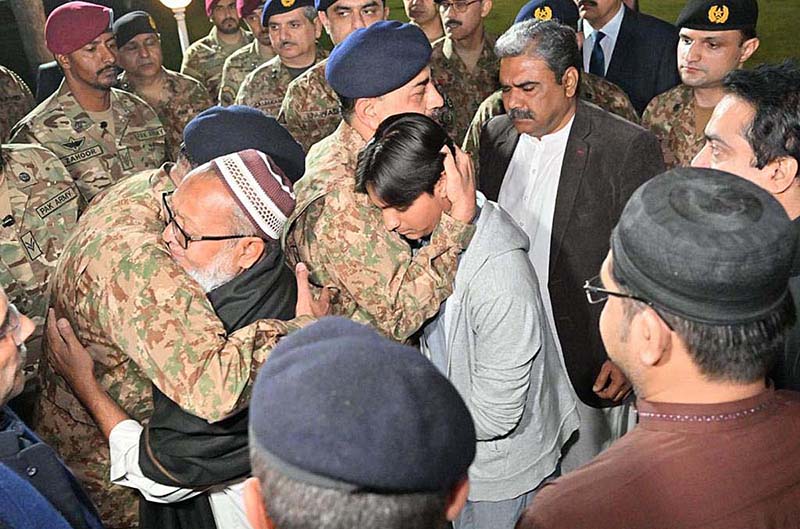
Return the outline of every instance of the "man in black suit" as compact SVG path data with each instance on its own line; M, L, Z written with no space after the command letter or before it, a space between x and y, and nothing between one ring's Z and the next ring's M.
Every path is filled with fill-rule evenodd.
M584 19L583 30L585 39L583 49L583 70L602 76L621 87L628 95L640 116L653 97L679 84L680 78L678 73L676 52L679 32L673 25L654 17L630 9L620 0L576 0L580 15Z
M599 307L586 303L582 289L583 282L595 275L608 251L610 234L630 194L642 183L665 169L657 139L648 131L578 99L581 56L572 30L553 21L530 20L513 25L497 42L495 51L500 58L500 78L507 115L495 117L484 127L480 144L480 188L489 199L496 200L513 216L530 238L529 256L537 274L549 322L558 338L567 372L580 401L581 424L578 441L562 464L567 471L591 459L621 432L611 429L605 408L620 404L631 388L621 371L608 359L598 332Z

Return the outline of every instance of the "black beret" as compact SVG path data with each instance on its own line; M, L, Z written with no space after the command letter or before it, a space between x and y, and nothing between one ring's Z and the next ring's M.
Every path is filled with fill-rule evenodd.
M255 149L271 157L293 183L301 178L305 169L305 156L302 147L294 139L288 131L273 118L252 107L235 105L227 107L214 106L199 114L185 126L183 137L187 153L192 162L199 165L206 163L217 157L227 155L248 149Z
M315 3L314 0L267 0L263 8L261 20L263 26L266 26L269 20L272 15L286 13L302 7L314 7Z
M767 191L740 177L713 169L678 168L658 176L639 187L630 198L611 237L614 274L631 292L653 303L655 307L689 320L718 325L744 323L760 319L777 308L786 299L796 243L796 230L781 205Z
M329 317L283 338L274 349L258 375L252 394L250 409L250 440L252 449L258 449L272 467L293 479L317 486L342 490L393 493L446 491L465 476L475 454L476 435L469 411L454 387L418 350L389 340L368 327L343 318Z
M517 23L532 19L541 20L549 20L554 19L560 23L574 29L578 26L579 14L576 3L572 0L532 0L523 6L517 15L514 22Z
M334 4L337 0L315 0L315 4L317 11L326 11L330 6Z
M676 27L683 28L717 31L756 28L758 16L758 5L757 0L689 0L679 15L676 23Z
M116 41L118 47L122 47L133 38L141 34L157 34L158 32L155 22L151 16L146 11L134 11L124 15L115 21L113 25L113 31Z
M428 65L432 52L431 45L424 33L418 26L394 21L381 21L351 33L346 39L335 47L327 60L325 73L327 81L337 94L351 99L375 97L381 96L401 87L413 79Z

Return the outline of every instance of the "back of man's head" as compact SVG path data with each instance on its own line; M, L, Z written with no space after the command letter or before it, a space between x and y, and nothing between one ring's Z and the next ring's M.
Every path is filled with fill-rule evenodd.
M341 318L327 318L281 340L262 369L254 386L250 412L250 451L254 478L248 482L245 497L248 515L254 527L337 529L397 528L440 529L456 516L466 500L468 488L465 474L475 455L475 433L470 414L454 387L418 351L383 338L370 328Z
M731 71L724 80L724 87L727 93L745 101L753 107L755 114L746 136L755 154L756 167L760 169L772 162L784 157L789 157L796 161L798 173L800 177L800 67L795 61L786 61L781 64L764 64L750 70L744 69Z
M794 227L780 204L767 192L751 182L728 173L710 169L678 168L658 176L641 186L630 198L611 237L610 275L617 289L633 296L636 301L625 299L627 325L640 310L654 310L680 340L703 381L737 385L753 384L763 380L775 357L782 350L785 331L794 322L794 307L788 288L797 240Z

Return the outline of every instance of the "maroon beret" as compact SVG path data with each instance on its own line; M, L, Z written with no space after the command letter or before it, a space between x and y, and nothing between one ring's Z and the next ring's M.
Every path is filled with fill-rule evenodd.
M237 12L240 18L243 18L251 13L257 9L260 5L264 3L264 0L237 0L236 4Z
M207 16L211 16L214 5L219 1L217 0L205 0L205 10L207 14Z
M51 12L46 22L45 29L46 46L53 54L69 54L91 42L100 35L106 32L111 32L113 13L110 8L82 1L72 1L60 6Z

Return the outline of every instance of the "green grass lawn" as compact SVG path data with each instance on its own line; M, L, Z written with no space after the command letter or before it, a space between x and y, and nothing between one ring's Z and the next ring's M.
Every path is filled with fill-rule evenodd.
M800 58L800 44L792 36L800 17L800 0L760 0L760 21L757 29L761 39L761 47L750 63L773 62L789 57ZM492 34L500 34L510 25L521 6L525 4L527 0L495 0L493 10L486 24ZM685 0L640 0L640 10L673 23L685 3ZM387 0L392 12L391 18L405 19L401 0Z

